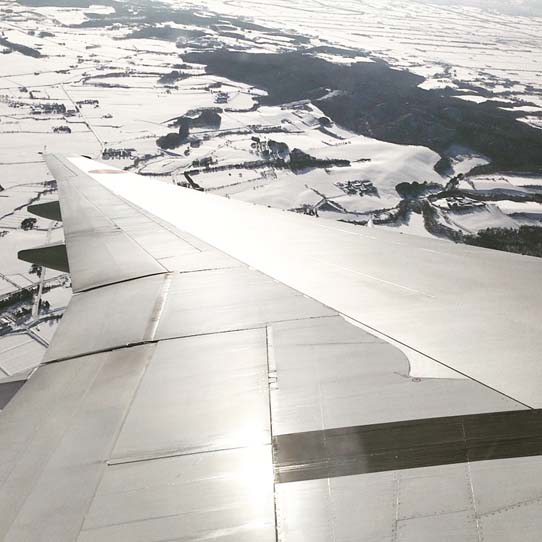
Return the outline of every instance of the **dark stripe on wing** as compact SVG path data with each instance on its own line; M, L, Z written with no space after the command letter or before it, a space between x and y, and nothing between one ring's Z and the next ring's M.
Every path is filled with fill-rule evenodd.
M275 477L277 483L326 478L358 474L486 460L542 455L542 410L519 411L436 418L363 426L349 427L274 436L273 442Z

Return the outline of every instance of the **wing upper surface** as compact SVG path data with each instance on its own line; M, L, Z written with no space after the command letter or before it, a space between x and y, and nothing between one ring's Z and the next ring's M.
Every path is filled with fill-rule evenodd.
M433 360L481 382L533 408L542 408L542 367L539 354L542 349L542 291L537 285L542 275L542 259L460 245L432 238L424 238L339 223L262 207L147 180L137 176L97 175L98 181L117 194L174 225L273 278L323 303L355 321L424 355L429 364ZM76 161L82 168L86 167L83 161Z
M47 157L48 167L57 180L73 288L74 293L118 282L165 273L183 258L179 270L187 271L216 266L220 267L236 265L235 261L215 251L187 234L181 235L178 231L161 223L158 218L150 216L105 188L65 158L52 155ZM101 167L101 171L116 171L122 175L123 171Z
M449 378L416 378L406 355L386 340L347 322L334 306L280 280L260 255L267 250L277 258L273 270L282 267L272 236L245 221L245 236L230 223L251 219L252 209L221 200L236 216L225 214L213 197L203 204L207 196L172 187L181 197L161 200L189 226L182 230L135 203L105 187L100 180L116 178L137 193L139 178L82 158L49 157L49 162L58 182L69 262L76 291L47 353L45 362L0 415L0 539L7 541L81 541L270 540L423 540L442 529L444 540L477 540L482 528L502 533L512 516L494 512L532 498L533 488L524 472L541 468L540 413L474 380L448 369ZM272 212L264 222L303 252L299 233L288 229L306 224ZM494 476L504 461L512 468L515 489L498 502L487 502L494 491ZM421 295L388 284L390 291L415 304ZM240 235L229 244L206 233L215 229ZM234 245L244 241L254 251L252 260ZM246 238L257 238L264 246L261 252ZM306 282L315 262L305 261ZM195 209L207 214L195 219Z

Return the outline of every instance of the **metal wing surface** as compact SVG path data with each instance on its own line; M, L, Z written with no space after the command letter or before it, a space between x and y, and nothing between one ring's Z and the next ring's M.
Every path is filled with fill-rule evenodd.
M541 260L317 220L201 193L148 179L79 156L47 156L47 163L57 181L74 295L41 365L0 414L0 539L7 542L46 541L62 542L285 541L538 541L542 523L541 332ZM43 258L44 251L24 256Z

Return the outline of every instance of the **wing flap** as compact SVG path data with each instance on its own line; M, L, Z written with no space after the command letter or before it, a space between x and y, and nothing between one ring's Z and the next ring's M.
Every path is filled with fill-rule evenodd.
M150 345L72 360L69 364L58 364L42 367L6 410L1 422L2 441L11 443L10 460L5 460L4 443L2 453L2 467L8 467L0 492L0 538L6 542L53 540L60 542L77 540L84 514L89 507L105 469L107 460L135 390L154 347ZM18 436L9 440L9 430Z

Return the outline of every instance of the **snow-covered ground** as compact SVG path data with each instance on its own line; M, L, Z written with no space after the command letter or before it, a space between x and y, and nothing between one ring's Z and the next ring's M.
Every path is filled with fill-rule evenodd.
M355 60L361 52L365 55L364 59L385 60L393 66L416 73L427 79L420 85L425 89L446 88L457 90L457 95L463 99L480 103L490 100L509 102L512 108L525 113L524 121L534 126L542 127L541 117L527 115L531 112L542 113L542 79L541 74L542 24L540 3L536 0L528 7L521 8L519 3L482 1L460 2L421 0L339 0L301 1L277 0L269 10L269 4L262 0L194 0L192 4L230 15L246 14L258 22L282 29L287 28L310 36L325 46L340 46L352 49L350 56L341 56L342 62Z

